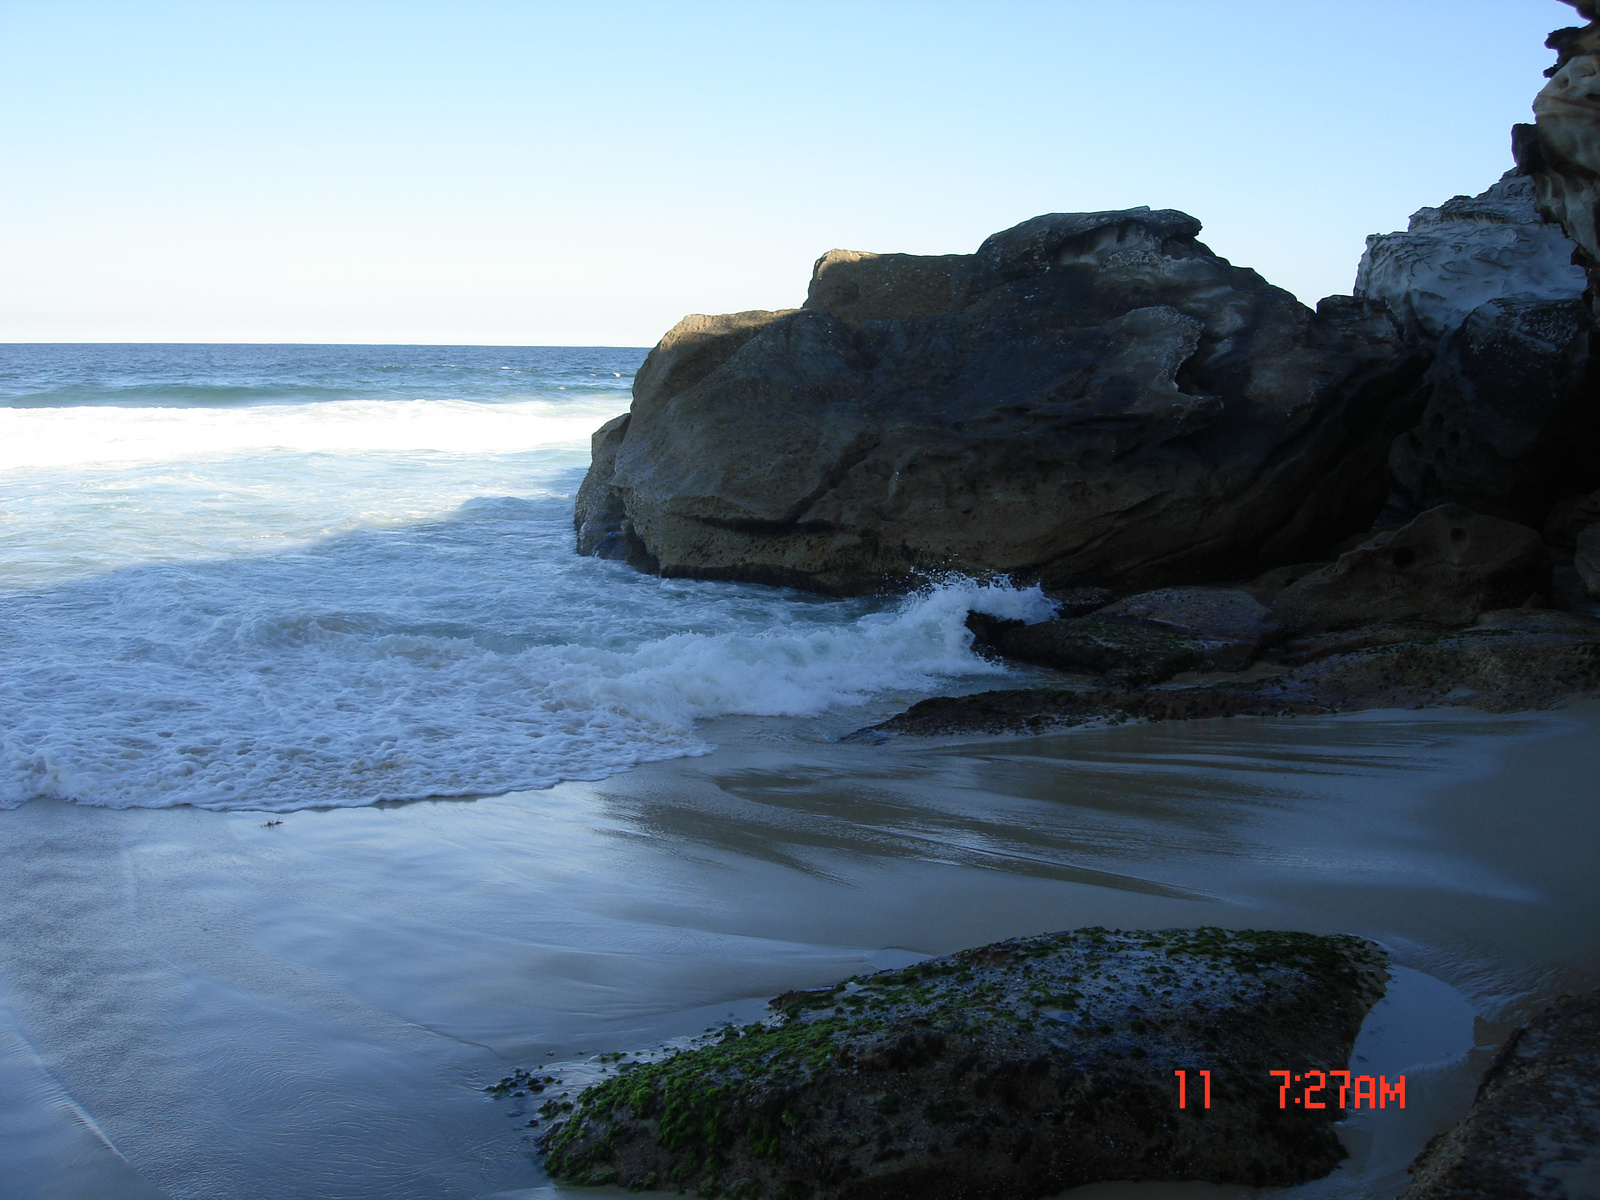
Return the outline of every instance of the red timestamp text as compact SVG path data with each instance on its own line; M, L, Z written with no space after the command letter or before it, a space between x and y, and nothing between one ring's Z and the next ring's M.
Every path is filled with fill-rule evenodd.
M1347 1070L1326 1071L1314 1070L1299 1074L1286 1070L1276 1070L1268 1073L1280 1079L1279 1094L1279 1109L1386 1109L1391 1101L1402 1110L1406 1105L1406 1079L1402 1074L1391 1083L1386 1076L1355 1075ZM1211 1108L1211 1071L1204 1070L1193 1072L1196 1077L1199 1107ZM1188 1071L1174 1070L1178 1086L1178 1108L1187 1108L1190 1102Z

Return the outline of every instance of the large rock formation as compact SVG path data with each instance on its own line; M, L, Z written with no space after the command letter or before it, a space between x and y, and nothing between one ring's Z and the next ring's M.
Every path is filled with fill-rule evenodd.
M1449 501L1524 523L1540 524L1554 502L1575 491L1600 485L1600 406L1594 393L1600 384L1590 350L1594 330L1587 307L1580 299L1544 300L1521 294L1494 299L1474 309L1442 345L1425 381L1423 414L1417 425L1395 441L1389 461L1396 511L1418 512Z
M652 352L637 377L631 414L597 433L594 464L577 504L578 547L674 575L764 581L844 594L915 582L927 571L1012 572L1058 587L1112 580L1127 588L1248 576L1272 564L1308 558L1370 522L1385 498L1384 460L1392 437L1416 417L1407 403L1426 356L1406 346L1381 304L1349 298L1324 302L1315 313L1250 271L1230 265L1195 239L1201 224L1181 212L1136 210L1042 216L989 238L974 255L932 258L835 252L820 260L806 309L685 319Z
M1587 278L1572 262L1575 246L1558 225L1543 219L1536 206L1534 180L1511 172L1479 197L1461 196L1413 215L1407 232L1371 236L1358 271L1355 293L1386 303L1413 340L1434 347L1436 357L1423 386L1424 409L1419 423L1395 441L1390 459L1394 512L1405 515L1453 501L1501 517L1538 524L1556 499L1600 484L1600 463L1592 451L1600 437L1600 413L1589 353L1592 321L1582 298Z

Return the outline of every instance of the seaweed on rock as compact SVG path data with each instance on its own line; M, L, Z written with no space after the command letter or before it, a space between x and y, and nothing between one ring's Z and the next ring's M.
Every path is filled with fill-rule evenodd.
M1282 1110L1273 1070L1335 1069L1347 1061L1360 1023L1386 983L1383 951L1359 938L1270 931L1187 930L1123 932L1095 928L1007 941L773 1000L776 1015L766 1023L729 1028L710 1044L630 1067L582 1092L570 1114L541 1141L551 1175L571 1183L696 1191L703 1196L783 1200L871 1200L1001 1197L1024 1200L1101 1179L1217 1180L1263 1185L1301 1182L1328 1172L1344 1155L1331 1126L1343 1110ZM1175 1071L1210 1071L1210 1107L1197 1092L1179 1109Z

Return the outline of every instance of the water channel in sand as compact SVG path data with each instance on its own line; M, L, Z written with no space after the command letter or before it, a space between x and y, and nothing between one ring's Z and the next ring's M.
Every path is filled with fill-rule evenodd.
M1282 927L1373 936L1407 969L1357 1047L1375 1072L1410 1072L1409 1108L1369 1115L1346 1130L1352 1159L1304 1196L1391 1197L1405 1186L1404 1165L1431 1133L1462 1113L1493 1044L1556 995L1600 986L1600 704L1545 714L1373 713L1327 719L1210 721L964 743L830 744L835 729L723 722L705 731L724 748L708 757L653 764L607 780L486 799L293 812L269 827L264 814L173 809L112 811L39 800L0 814L0 1177L15 1200L252 1200L418 1200L606 1196L548 1184L531 1153L523 1112L478 1090L516 1065L581 1064L600 1051L638 1048L759 1012L767 996L1000 938L1085 925ZM1205 1185L1095 1185L1073 1197L1158 1196L1223 1199L1264 1193Z

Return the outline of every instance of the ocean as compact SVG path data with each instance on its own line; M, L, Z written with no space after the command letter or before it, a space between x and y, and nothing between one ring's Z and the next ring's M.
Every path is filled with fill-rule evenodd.
M572 498L587 466L590 432L628 407L630 379L646 353L639 349L409 346L11 345L0 352L0 807L42 796L107 807L184 805L274 810L488 794L602 777L644 762L709 752L698 723L723 715L807 718L891 694L913 699L952 681L1001 673L970 651L963 620L969 604L1017 616L1048 611L1039 593L946 580L909 599L828 600L782 589L662 579L573 553Z

